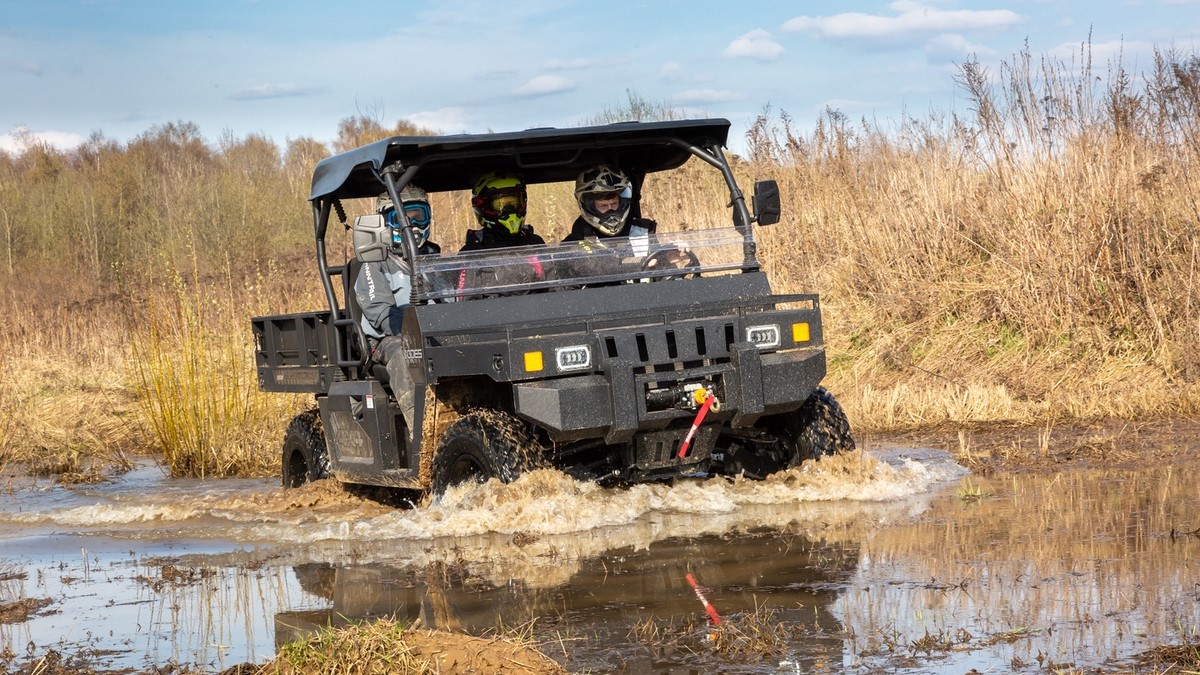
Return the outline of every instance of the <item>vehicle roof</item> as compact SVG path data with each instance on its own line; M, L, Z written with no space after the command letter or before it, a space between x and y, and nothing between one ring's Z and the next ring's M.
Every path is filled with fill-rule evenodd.
M687 146L702 147L725 146L730 122L724 118L654 122L626 122L575 128L538 128L515 132L434 136L395 136L323 159L314 168L310 200L332 197L342 199L373 197L382 192L377 171L398 161L405 167L420 165L413 182L430 192L471 189L479 176L491 170L521 173L527 183L573 181L581 169L601 163L615 164L627 173L648 173L680 167L691 155Z

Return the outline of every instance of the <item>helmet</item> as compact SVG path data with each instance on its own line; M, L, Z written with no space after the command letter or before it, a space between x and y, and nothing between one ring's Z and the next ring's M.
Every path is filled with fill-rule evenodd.
M427 194L423 189L413 184L408 184L399 193L409 225L413 232L416 246L420 248L428 241L432 220ZM392 232L393 245L398 246L402 241L402 223L388 194L383 192L377 200L377 212L383 215Z
M516 235L524 223L526 214L527 196L526 188L521 178L514 174L490 172L479 178L472 191L472 206L478 222L484 227L496 229L510 235Z
M631 183L627 176L619 170L606 165L601 165L580 173L576 180L575 195L581 214L585 221L606 236L616 235L623 228L630 212L631 198ZM596 203L597 198L606 204L603 213L598 209Z

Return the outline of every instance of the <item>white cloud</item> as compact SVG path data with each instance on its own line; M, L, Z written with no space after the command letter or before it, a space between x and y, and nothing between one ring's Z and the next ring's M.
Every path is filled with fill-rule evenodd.
M421 111L404 116L401 118L421 128L428 129L447 134L461 133L471 128L472 117L464 108L456 107L445 107L434 110Z
M784 32L811 32L822 38L844 39L892 38L1013 26L1023 21L1021 16L1009 10L945 10L913 0L898 0L889 6L898 15L886 16L852 12L823 17L798 16L784 23L781 28Z
M924 49L928 61L933 64L941 64L961 61L966 57L978 57L982 59L988 59L997 55L993 50L984 45L971 42L959 34L943 34L934 37L927 42Z
M704 89L691 89L674 94L671 98L673 103L677 102L682 104L695 103L707 103L730 102L742 100L743 97L739 94L726 90Z
M566 77L554 75L541 75L533 78L515 90L515 94L531 96L540 96L571 91L577 86L574 81Z
M44 144L60 150L70 150L80 145L84 140L82 136L70 132L52 131L41 131L35 132L24 126L18 126L11 131L0 136L0 151L11 154L20 154L30 147L40 144Z
M776 42L766 30L756 29L745 34L731 42L723 52L724 56L730 58L744 57L762 61L773 61L778 59L784 51L783 47Z
M840 98L833 98L823 101L817 110L818 114L822 114L827 109L837 111L847 115L859 115L873 110L879 107L879 103L870 101Z
M0 70L9 70L30 75L39 76L45 74L45 69L43 65L39 63L31 61L17 61L0 58Z
M664 80L671 81L679 79L683 72L683 69L679 62L675 61L670 61L662 65L660 69L660 75Z
M318 92L317 88L291 84L263 84L233 92L229 98L233 100L253 100L283 98L307 96Z

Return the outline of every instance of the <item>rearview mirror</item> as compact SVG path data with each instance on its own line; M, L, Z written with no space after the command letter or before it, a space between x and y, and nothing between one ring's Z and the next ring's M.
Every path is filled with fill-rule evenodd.
M781 211L781 202L777 182L773 180L764 180L755 182L752 202L755 215L754 220L760 225L769 225L777 223L780 219Z
M356 217L352 229L353 244L356 258L362 263L379 262L385 261L391 248L391 233L382 215L376 214Z

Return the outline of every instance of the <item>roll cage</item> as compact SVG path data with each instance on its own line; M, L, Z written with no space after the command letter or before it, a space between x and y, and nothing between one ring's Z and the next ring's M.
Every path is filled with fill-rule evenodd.
M601 255L576 243L442 256L418 256L408 228L404 228L409 260L414 261L413 304L453 299L464 300L485 295L654 278L658 276L759 270L751 222L768 224L778 219L778 193L772 180L757 184L753 217L724 153L730 123L722 118L642 123L630 122L568 129L540 128L517 132L436 136L396 136L326 158L315 166L309 199L313 214L319 274L334 325L345 338L336 341L337 366L344 368L362 367L367 359L364 339L350 313L342 311L332 280L340 275L347 304L352 302L354 261L336 265L329 262L325 241L331 216L349 228L342 200L376 197L385 190L397 204L400 190L415 179L427 193L471 189L479 176L491 171L520 173L527 184L573 181L581 169L600 164L618 165L629 177L633 188L630 218L640 217L641 188L647 174L674 169L695 157L720 171L731 194L732 226L673 238L665 236L649 241L613 240ZM685 270L648 270L637 264L638 257L673 250L693 251L692 264ZM529 264L532 259L541 271L537 279L500 278ZM590 264L585 272L562 273L584 259ZM705 264L696 263L698 251L708 251ZM351 335L357 335L357 358L352 354ZM471 279L464 281L462 269L472 270Z

